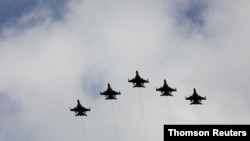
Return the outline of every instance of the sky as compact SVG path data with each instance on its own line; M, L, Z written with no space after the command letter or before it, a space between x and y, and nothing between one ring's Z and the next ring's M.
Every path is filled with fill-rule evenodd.
M249 84L250 84L249 42L250 30L250 2L246 0L209 1L203 0L109 0L72 0L68 1L30 0L14 1L0 0L0 140L7 141L45 141L52 140L57 141L80 140L140 141L163 140L163 125L168 124L250 124ZM68 108L76 106L78 98L83 106L92 108L87 117L76 117ZM178 88L173 97L163 97L154 89L162 86L164 78L171 87ZM121 91L117 101L106 101L104 97L98 94L107 89L108 82L114 90ZM128 79L134 78L137 69L142 77L150 82L140 89L132 88L132 84L128 83ZM202 105L194 106L184 98L193 94L193 87L197 90L198 94L207 98Z

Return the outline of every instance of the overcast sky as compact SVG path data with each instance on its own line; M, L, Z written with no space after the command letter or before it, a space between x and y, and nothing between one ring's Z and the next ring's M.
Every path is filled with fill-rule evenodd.
M17 2L13 0L0 0L0 141L59 141L78 140L97 141L101 140L120 141L163 141L163 124L250 124L249 96L250 80L250 64L249 60L250 44L250 2L246 0L229 0L225 1L211 0L83 0L56 0L52 2L48 0L22 0ZM69 107L74 107L78 98L84 107L91 107L91 112L87 112L88 117L75 117L73 113L69 111ZM150 84L145 84L146 88L136 89L127 80L134 77L136 69L144 79L149 79ZM121 91L117 101L106 101L98 93L107 89L108 82L115 91ZM162 86L165 78L170 86L177 89L173 97L162 97L154 88ZM195 106L185 100L185 96L191 96L194 87L201 96L206 96L207 100L203 101L203 105Z

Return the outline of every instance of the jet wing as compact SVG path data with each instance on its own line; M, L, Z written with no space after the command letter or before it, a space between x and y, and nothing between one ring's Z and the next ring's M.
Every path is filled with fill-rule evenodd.
M79 111L84 107L79 103L78 102L77 106L72 109L69 110L74 111L76 112Z
M145 83L149 83L149 80L147 80L140 78L140 82Z
M134 79L129 80L128 78L128 82L135 83L137 82L136 79L132 78Z
M160 92L164 91L163 87L159 88L156 88L156 91L162 91Z
M177 91L176 88L174 89L170 87L169 86L169 91L173 92L171 91Z
M187 100L193 100L195 98L193 96L189 96L189 97L184 98Z
M198 96L198 99L201 100L206 100L206 97L204 97Z
M100 95L109 95L107 96L114 95L120 95L120 92L117 92L112 90L110 91L100 92Z
M172 92L177 90L170 87L163 87L165 86L162 87L157 89L156 87L157 92L158 91L160 91L163 92L161 91L168 92Z
M120 92L113 91L113 94L116 95L120 95Z
M206 100L206 97L197 96L193 96L193 95L189 97L186 97L186 100Z
M100 92L100 95L108 95L108 92L106 91L102 92Z
M70 111L75 111L76 112L77 111L77 107L74 107L72 110L70 107Z
M81 111L86 111L84 112L89 111L90 111L90 108L87 108L83 107L82 106Z

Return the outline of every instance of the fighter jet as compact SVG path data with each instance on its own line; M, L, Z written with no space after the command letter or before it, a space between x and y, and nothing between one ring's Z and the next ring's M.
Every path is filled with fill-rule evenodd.
M136 75L135 78L134 78L130 80L128 78L128 82L133 83L134 86L132 87L145 87L144 84L145 83L149 83L149 80L145 80L141 78L138 72L139 71L136 71Z
M74 116L87 116L86 113L87 111L91 111L89 107L88 109L82 106L79 100L77 100L77 106L72 109L70 107L70 111L73 111L77 114Z
M108 87L106 91L102 92L100 92L100 95L105 95L106 99L105 97L105 100L116 100L116 98L117 100L116 95L120 95L120 92L117 92L112 89L109 83L108 82Z
M186 100L190 100L191 101L190 105L195 104L202 104L201 101L202 100L206 100L206 96L204 97L199 96L198 93L197 93L195 88L194 87L194 91L192 96L186 97L185 98Z
M161 96L172 96L172 92L177 91L176 87L175 89L174 89L168 86L168 85L165 79L164 80L164 85L162 87L158 88L156 88L156 91L160 91L162 93Z

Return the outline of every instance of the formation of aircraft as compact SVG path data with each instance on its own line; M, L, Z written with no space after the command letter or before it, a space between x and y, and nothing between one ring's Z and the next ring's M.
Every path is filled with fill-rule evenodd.
M144 84L145 83L149 83L149 80L144 80L146 79L141 78L138 72L139 71L136 71L136 75L135 78L134 78L130 80L128 78L128 82L131 83L133 83L134 86L132 87L145 87Z
M190 100L191 101L190 105L195 104L202 104L201 101L202 100L206 100L206 97L202 97L199 95L198 94L196 91L195 87L194 90L194 91L192 95L188 97L185 98L186 100Z
M75 116L87 116L86 113L87 111L91 111L89 107L88 109L82 106L79 100L77 100L77 106L72 109L70 107L70 111L74 111L76 113Z
M178 90L176 88L174 89L168 86L168 85L165 79L164 78L164 83L162 87L158 88L156 88L156 91L160 91L162 93L161 96L173 96L172 93L172 92L176 92Z
M148 79L146 80L141 77L138 72L139 71L136 71L136 75L133 79L129 80L128 78L128 82L130 83L133 83L133 87L139 87L137 88L143 87L144 89L144 83L149 83L149 81ZM176 88L172 88L169 86L168 85L165 79L164 78L164 83L162 87L158 88L156 88L156 91L160 91L161 92L161 96L173 96L172 93L172 92L176 92L177 90ZM106 91L102 92L100 92L100 95L104 95L106 97L105 100L117 100L116 95L121 95L120 91L118 92L114 91L111 87L109 83L108 82L108 87ZM199 104L203 104L201 102L202 100L206 100L206 96L204 97L201 96L197 93L195 88L194 87L194 91L192 95L188 97L185 97L186 100L190 100L191 101L190 105L196 104L195 105ZM88 109L82 106L79 100L77 100L77 106L72 109L70 107L70 111L73 111L77 114L74 116L87 116L86 113L86 112L91 110L90 109L89 107Z
M109 83L108 82L108 87L106 91L102 92L100 92L100 95L104 95L106 97L105 100L116 100L116 98L117 100L116 95L120 95L122 93L114 91L111 87Z

